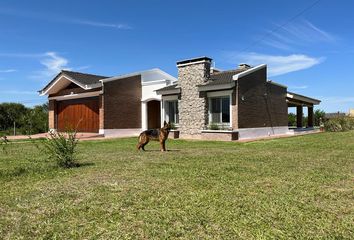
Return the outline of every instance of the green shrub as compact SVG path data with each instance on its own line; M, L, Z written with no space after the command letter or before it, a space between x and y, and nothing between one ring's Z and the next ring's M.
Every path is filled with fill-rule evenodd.
M324 124L325 130L331 132L338 132L345 131L354 130L354 119L349 117L336 117L338 118L334 118L327 120Z
M6 136L2 136L4 137L0 137L0 146L3 152L6 153L6 147L9 141Z
M55 160L58 166L66 168L77 167L78 165L76 161L76 149L78 141L76 135L76 131L69 131L62 133L50 131L49 133L49 137L42 141L42 145L39 148L44 151L45 154L47 154L48 158L52 160L53 159Z
M177 128L175 124L176 123L170 123L170 126L172 130L176 130Z
M220 128L218 124L213 122L212 121L209 125L209 129L212 130L220 130Z

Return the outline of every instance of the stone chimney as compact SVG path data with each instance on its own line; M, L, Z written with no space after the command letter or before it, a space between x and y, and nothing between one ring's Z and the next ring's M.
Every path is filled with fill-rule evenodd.
M210 75L210 70L212 59L207 57L201 57L197 58L189 59L177 62L178 74L178 83L181 89L181 97L179 103L179 127L180 133L182 137L190 138L197 137L206 126L208 114L207 113L207 101L206 97L200 95L197 85L202 84L206 82Z

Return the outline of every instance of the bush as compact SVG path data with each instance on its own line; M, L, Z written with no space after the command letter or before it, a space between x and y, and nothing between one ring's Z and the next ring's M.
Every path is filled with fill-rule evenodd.
M212 130L220 130L220 128L218 124L211 122L209 125L209 129Z
M6 153L6 147L9 141L8 140L6 136L2 136L4 137L0 137L0 146L3 152Z
M76 131L67 131L66 133L62 133L50 131L48 138L42 141L42 145L39 148L43 150L47 154L49 159L54 159L58 166L66 168L77 167L78 165L76 161L76 149L78 141L76 135Z
M336 117L338 118L334 118L327 120L324 124L325 130L331 132L338 132L345 131L354 130L354 119L349 117Z

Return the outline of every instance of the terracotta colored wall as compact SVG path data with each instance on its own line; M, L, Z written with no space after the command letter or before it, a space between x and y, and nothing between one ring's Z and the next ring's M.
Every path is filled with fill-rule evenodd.
M56 104L55 100L49 100L48 118L48 124L49 129L55 129L56 127L55 118Z

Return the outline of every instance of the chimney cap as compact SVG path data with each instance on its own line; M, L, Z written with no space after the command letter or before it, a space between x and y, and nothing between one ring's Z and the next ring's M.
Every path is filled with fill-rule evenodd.
M240 63L239 66L240 69L247 69L251 68L251 65L250 65L246 63Z
M204 56L200 57L193 58L182 60L177 62L177 65L191 64L194 63L206 61L211 62L212 60L211 58Z

